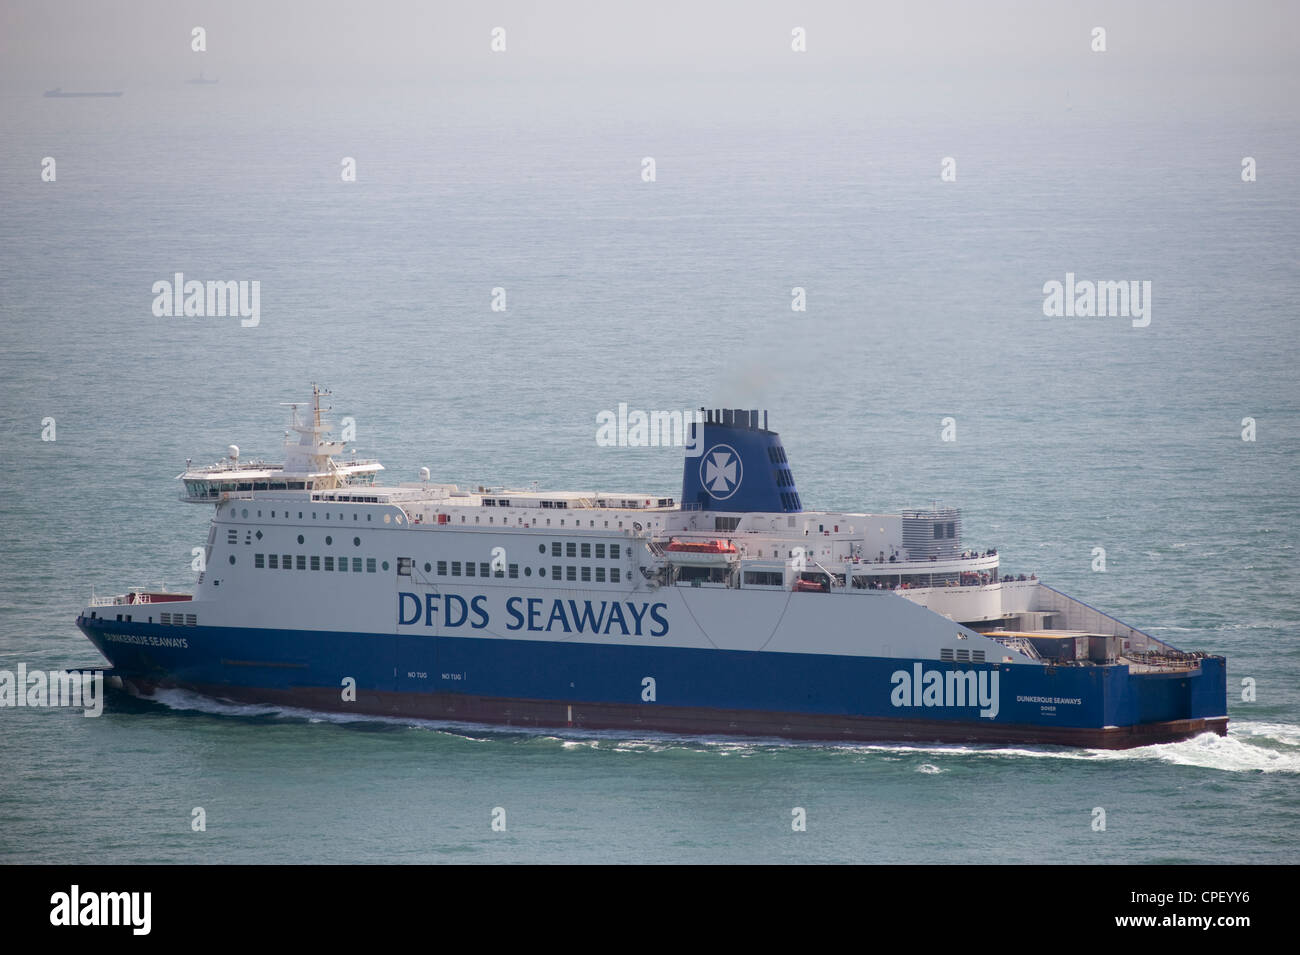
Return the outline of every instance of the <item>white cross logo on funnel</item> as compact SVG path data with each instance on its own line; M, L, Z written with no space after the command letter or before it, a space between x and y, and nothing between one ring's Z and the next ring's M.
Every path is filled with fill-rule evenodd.
M717 500L724 500L733 495L740 485L743 475L743 466L740 457L731 446L720 444L712 447L704 456L701 464L700 473L701 482L712 497Z

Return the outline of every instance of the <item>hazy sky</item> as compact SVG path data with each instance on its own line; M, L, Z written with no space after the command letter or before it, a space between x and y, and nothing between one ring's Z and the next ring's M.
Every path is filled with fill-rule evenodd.
M1132 2L738 2L727 0L680 2L266 2L259 0L184 3L165 0L4 0L0 7L0 91L24 95L49 87L142 90L174 87L202 71L229 87L347 92L389 87L445 88L500 80L537 88L573 85L592 92L635 89L641 97L693 100L682 88L713 94L758 85L857 90L869 100L906 109L945 98L1013 107L1046 96L1177 109L1180 104L1274 115L1294 114L1300 86L1300 4L1284 0ZM191 51L191 28L207 28L207 53ZM507 52L490 52L491 29L506 28ZM807 53L791 52L791 29L807 30ZM1091 52L1091 30L1105 27L1107 53Z

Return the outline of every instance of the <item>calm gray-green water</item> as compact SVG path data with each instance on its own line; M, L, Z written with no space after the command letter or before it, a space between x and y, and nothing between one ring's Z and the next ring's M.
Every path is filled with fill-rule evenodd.
M642 118L606 103L553 116L500 90L481 92L478 111L410 91L373 99L265 98L221 86L133 92L118 100L49 100L23 92L0 97L0 425L0 669L86 667L103 662L72 622L90 595L157 583L189 586L191 549L205 540L209 509L176 500L185 460L216 461L235 442L246 456L278 460L285 401L304 401L314 380L334 389L334 416L355 418L357 447L404 481L427 465L437 481L679 491L680 450L598 448L594 416L612 408L766 407L787 448L806 508L886 511L938 500L962 507L966 543L1179 646L1228 656L1231 734L1117 753L1046 748L853 746L569 733L550 735L235 707L176 692L149 703L115 693L98 720L67 710L0 709L0 861L11 862L1296 862L1300 836L1300 619L1296 304L1300 299L1300 166L1294 121L1216 116L1126 119L1080 108L930 117L842 110ZM154 317L152 284L180 272L191 278L261 281L260 325L242 329L237 319ZM1043 284L1078 279L1152 281L1152 319L1045 317ZM1259 160L1259 182L1241 182L1244 155ZM940 158L957 158L957 181L940 181ZM340 181L344 156L357 158L358 181ZM57 159L57 181L40 180L44 156ZM807 832L791 831L793 808L807 810ZM793 287L806 289L807 311L791 311ZM641 179L644 156L656 158L656 182ZM191 831L193 808L205 809L207 831ZM507 291L505 312L490 309L494 287ZM1106 572L1092 570L1094 547L1106 548ZM956 441L940 440L945 417L955 418Z

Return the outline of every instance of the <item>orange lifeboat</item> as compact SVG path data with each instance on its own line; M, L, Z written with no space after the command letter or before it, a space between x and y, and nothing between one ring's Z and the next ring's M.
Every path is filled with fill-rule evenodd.
M824 583L820 581L800 579L796 582L794 588L795 592L826 592L827 589Z
M731 541L719 539L706 541L680 541L673 537L665 548L668 558L675 563L694 565L722 565L738 559L737 549Z

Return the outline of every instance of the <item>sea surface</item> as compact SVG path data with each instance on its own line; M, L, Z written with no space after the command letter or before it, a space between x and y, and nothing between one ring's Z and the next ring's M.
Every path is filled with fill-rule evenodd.
M939 501L963 508L964 542L1182 648L1227 655L1230 734L1120 752L1034 747L835 745L473 727L235 706L176 691L145 702L115 691L98 719L59 709L0 708L0 862L460 862L1279 863L1300 861L1300 407L1296 304L1300 299L1300 157L1294 120L1266 115L1119 113L1080 101L972 114L862 111L830 101L735 112L629 110L614 97L521 95L511 87L475 89L473 110L453 95L315 96L301 88L273 96L222 86L131 90L119 100L49 100L25 90L0 94L0 669L96 667L104 662L73 624L88 597L144 585L191 586L191 548L204 544L210 509L176 499L184 463L217 461L234 442L244 457L278 460L287 402L308 400L312 381L333 389L334 416L355 419L357 447L403 481L427 465L437 481L678 493L681 449L597 447L596 413L611 408L765 407L783 439L806 508L887 511ZM188 278L260 281L260 321L153 315L153 284L179 271ZM1044 283L1077 279L1151 281L1151 320L1044 316ZM1258 160L1258 181L1241 181L1242 156ZM357 159L357 182L340 180L342 157ZM940 180L942 157L956 157L957 181ZM57 159L56 182L40 179L44 156ZM806 290L807 311L791 310L793 288ZM492 311L493 288L506 289L506 311Z

